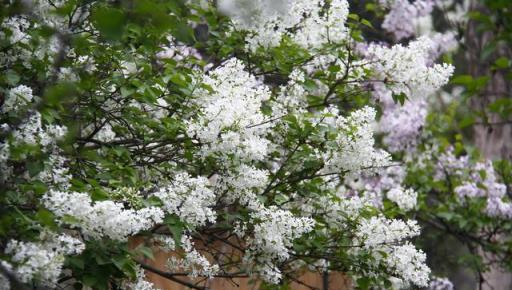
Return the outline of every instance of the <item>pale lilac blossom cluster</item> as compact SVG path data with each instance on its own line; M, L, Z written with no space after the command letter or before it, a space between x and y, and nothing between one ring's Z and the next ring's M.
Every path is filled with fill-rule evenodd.
M162 46L161 51L156 54L156 57L162 60L169 59L176 61L182 61L190 57L200 60L202 58L199 52L194 48L178 42L171 36L167 37L168 44Z
M491 161L481 161L474 163L470 162L469 157L465 155L459 157L455 155L451 147L446 152L442 153L439 158L434 178L438 180L455 177L461 180L461 184L455 187L454 191L458 198L463 201L467 198L485 198L487 203L485 211L490 217L512 218L512 202L509 201L507 193L507 186L499 181Z
M429 284L428 290L453 290L454 288L454 286L452 282L447 278L444 278L436 277L432 279Z
M421 99L414 99L412 100L407 100L403 106L393 104L388 106L384 105L384 111L379 123L379 127L380 131L386 134L383 141L387 148L391 152L397 152L401 151L414 152L417 146L422 130L425 125L428 108L426 101Z
M412 2L408 0L378 0L383 7L390 9L388 13L385 17L381 27L387 31L393 33L396 40L399 40L413 36L415 33L416 27L416 23L420 17L426 16L432 12L434 5L434 0L416 0Z

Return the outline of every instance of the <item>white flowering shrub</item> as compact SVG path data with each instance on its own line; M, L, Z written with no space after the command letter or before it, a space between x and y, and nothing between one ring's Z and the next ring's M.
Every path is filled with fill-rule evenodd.
M429 97L447 84L455 68L438 57L455 47L451 34L416 35L417 18L428 15L435 7L428 1L379 1L387 15L381 27L403 43L370 41L365 32L384 33L358 15L348 0L208 1L54 1L11 1L0 14L0 62L5 71L0 80L0 282L5 289L34 286L56 288L66 281L73 281L75 289L156 289L143 272L151 272L191 288L207 289L202 280L243 277L261 281L264 289L277 289L307 270L345 273L361 290L429 286L431 272L425 253L412 242L422 233L417 212L425 209L425 189L409 179L412 171L433 169L417 160L425 156L422 130L427 124ZM460 204L473 197L487 198L486 216L509 218L512 210L505 189L489 162L458 166L464 157L439 155L440 165L450 167L449 174L461 174L455 190ZM163 268L156 269L145 261L159 251L174 253ZM445 170L438 170L436 177L445 178ZM131 240L142 241L139 246L130 245ZM401 17L407 17L405 25L398 22Z

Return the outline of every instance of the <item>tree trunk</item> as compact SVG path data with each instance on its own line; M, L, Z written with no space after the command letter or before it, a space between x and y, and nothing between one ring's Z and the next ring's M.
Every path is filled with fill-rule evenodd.
M512 148L512 126L508 120L504 120L497 114L489 112L488 105L501 98L510 97L511 85L506 79L506 72L498 70L493 71L491 66L498 57L503 56L510 58L512 55L509 47L505 44L498 45L495 50L489 57L482 59L487 44L494 40L497 32L488 30L482 32L478 30L478 21L469 20L465 37L466 43L466 53L465 57L468 65L467 72L475 78L486 76L490 78L486 86L479 95L472 96L471 103L471 107L474 112L483 112L485 117L478 120L474 127L472 140L484 157L491 160L502 159L511 160ZM494 265L486 272L482 273L482 282L476 289L489 290L507 290L512 289L512 274L498 266ZM472 10L479 11L485 15L491 15L489 10L478 1L473 1ZM485 263L493 260L493 255L482 251L481 254Z

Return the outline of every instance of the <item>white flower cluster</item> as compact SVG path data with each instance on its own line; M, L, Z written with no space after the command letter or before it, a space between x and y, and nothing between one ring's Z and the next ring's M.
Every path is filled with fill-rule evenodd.
M210 88L201 88L197 90L195 102L199 107L199 117L188 122L188 135L196 138L203 144L203 155L215 153L222 154L233 154L247 160L262 160L268 152L269 141L263 136L271 125L261 111L262 102L269 100L270 96L270 90L254 77L244 70L244 66L239 59L232 58L203 78L203 84Z
M445 63L429 66L429 60L428 55L432 48L432 40L427 37L421 37L416 40L409 43L407 47L397 44L390 48L375 44L370 44L366 53L367 58L372 61L370 66L378 80L384 82L389 90L394 94L398 95L402 93L410 97L428 95L447 83L454 70L453 66Z
M278 116L284 115L288 112L293 112L297 111L299 112L304 111L307 104L306 91L302 84L305 80L305 74L302 70L296 69L291 72L289 76L289 80L287 84L280 87L279 93L276 99L276 105L273 104L273 113Z
M183 221L193 227L204 225L208 222L214 223L216 219L216 212L211 208L215 205L216 197L214 193L209 187L209 182L207 178L203 177L192 177L186 173L179 173L175 175L174 180L170 185L162 188L152 194L159 198L163 203L163 208L166 212L177 215Z
M226 192L225 199L227 203L232 203L237 200L242 204L254 209L258 207L259 203L257 199L257 194L261 193L267 184L268 182L268 172L265 170L258 169L242 163L235 171L231 171L227 175L220 177L217 183L217 188L222 192Z
M136 282L126 283L123 288L125 290L159 290L159 288L156 288L154 284L153 283L146 280L145 270L138 268L136 274Z
M251 214L251 219L254 224L254 230L253 237L249 238L248 243L249 248L244 258L247 263L256 262L253 270L257 272L265 280L272 283L277 283L281 277L281 272L274 263L281 262L289 258L291 251L292 242L304 234L312 230L315 223L313 219L304 217L296 217L289 211L280 209L274 206L267 208L261 208Z
M339 43L347 38L347 29L345 25L349 12L349 5L347 0L331 0L327 6L324 0L311 1L306 0L299 1L303 3L313 2L315 4L314 9L308 11L309 15L300 23L297 30L292 37L295 42L305 48L317 48L327 43ZM328 7L328 9L323 9L324 7Z
M129 209L125 209L123 204L109 200L93 202L87 193L66 192L51 190L43 196L43 204L56 215L61 218L61 222L66 222L71 218L71 225L79 227L86 237L90 238L99 239L105 237L115 240L124 241L127 237L137 233L143 230L147 230L156 224L162 222L164 214L160 208L152 207L144 208L139 210Z
M49 155L48 159L45 162L44 170L34 177L26 172L20 175L29 180L37 177L43 181L51 183L54 185L61 185L65 187L70 177L64 165L65 159L60 154L60 150L57 145L57 141L65 136L67 129L65 126L53 125L47 125L43 126L42 117L40 113L36 111L34 112L29 112L30 116L24 123L13 131L11 138L7 138L5 143L0 144L0 168L3 172L0 175L0 180L9 180L12 176L13 169L9 162L11 155L11 150L20 144L27 144L35 146L41 146L41 150ZM7 125L3 128L9 128Z
M12 175L13 170L12 166L9 165L8 162L10 155L10 147L9 143L5 143L1 144L0 142L0 169L2 173L1 175L0 173L0 181L5 181L11 177Z
M46 237L42 236L42 242L26 242L14 240L9 241L5 249L5 254L9 255L11 263L3 262L5 266L7 264L15 276L24 283L37 283L35 284L51 287L57 286L57 280L61 274L64 261L64 255L73 255L80 254L85 248L84 244L80 241L67 235L46 234Z
M403 245L391 247L391 249L386 259L386 263L391 270L402 280L402 284L406 286L412 283L418 286L423 287L427 286L429 281L430 270L426 264L426 256L424 252L415 248L413 245L408 242Z
M17 16L19 17L12 17L5 19L2 24L2 28L7 28L10 32L9 40L12 44L20 42L26 44L30 41L30 36L25 33L30 28L30 23L27 19ZM0 36L6 37L4 36L6 35L2 32L0 32Z
M113 130L112 125L107 122L100 128L102 129L98 130L94 137L96 139L102 142L108 143L116 139L116 134Z
M373 171L353 172L345 176L345 185L351 192L358 193L362 193L363 196L370 201L373 206L377 208L382 208L383 204L383 199L386 195L386 192L398 187L400 187L406 175L405 168L397 164L394 164L381 169Z
M401 187L396 187L387 192L387 198L392 201L396 203L401 210L407 211L411 210L415 208L417 203L417 192L412 189L404 189Z
M273 206L268 208L264 208L251 214L251 218L257 222L254 226L254 235L253 239L250 243L252 249L256 249L266 253L280 260L286 260L289 256L289 252L288 247L292 246L292 241L313 229L314 222L311 218L297 217L290 212Z
M367 248L376 248L384 246L410 238L420 235L420 229L416 221L412 220L404 221L396 219L388 219L382 216L375 216L368 219L362 219L356 230L356 242Z
M326 153L325 159L326 161L325 172L332 172L356 171L378 167L386 165L390 163L390 157L388 153L382 150L375 149L372 124L375 119L376 111L370 107L367 107L353 112L347 117L339 116L336 121L336 126L339 132L334 145L331 151Z
M12 112L16 112L20 110L20 108L24 108L27 104L31 103L34 97L32 93L32 89L24 85L20 85L10 90L1 108L3 113Z
M345 38L347 30L345 24L348 14L348 2L344 0L331 0L327 6L324 0L253 0L236 1L232 0L220 0L218 9L230 16L236 29L252 32L247 39L249 49L254 51L259 47L273 47L278 46L284 36L288 36L298 44L305 48L315 48L329 42L339 42Z
M207 277L212 277L219 272L220 269L218 265L214 264L211 264L209 260L204 256L199 253L194 247L194 243L191 238L191 237L187 235L183 235L181 239L181 246L185 254L183 259L179 259L175 257L171 257L168 261L168 268L174 271L180 269L189 272L189 276L194 277L202 276Z
M174 238L170 237L171 236L157 235L156 237L152 238L152 241L159 247L163 250L168 252L173 251L175 250L176 246Z
M23 1L24 8L31 13L30 17L24 15L6 18L1 25L1 28L5 28L11 32L7 34L0 30L0 37L7 40L11 45L4 49L0 53L0 64L3 65L7 64L11 65L16 62L21 63L26 69L32 69L32 60L47 61L59 51L66 48L62 47L59 38L54 36L47 39L38 34L30 33L30 29L39 29L44 26L49 26L63 32L71 30L70 23L85 22L88 13L87 9L79 9L73 16L71 20L56 13L56 10L62 8L66 3L66 1L29 0L31 1ZM51 72L48 66L46 71L40 71L47 74ZM82 6L86 8L88 5ZM50 61L45 64L50 64ZM77 25L76 29L79 29Z
M370 251L377 262L382 262L387 265L397 278L401 280L401 284L408 285L411 283L421 287L427 286L429 279L430 270L426 265L426 256L421 250L417 250L413 245L408 242L403 243L403 240L414 237L419 235L420 229L416 221L410 220L405 222L400 220L391 220L381 216L362 219L356 231L354 243ZM355 253L359 252L356 248Z
M67 132L67 128L62 126L56 125L50 125L43 127L41 114L37 111L32 113L29 119L21 126L16 130L13 133L14 140L18 142L25 143L33 145L39 144L45 147L55 144L56 141L64 136Z
M10 50L9 49L5 49L0 52L0 65L4 66L13 63L18 60L22 60L22 64L26 67L31 67L29 60L32 55L30 50L26 49L21 49L19 44L25 45L29 44L32 38L27 32L31 25L29 21L23 17L16 16L7 18L1 23L0 28L0 37L5 40L12 45L14 49ZM7 34L3 32L4 29L8 30L11 33Z
M69 169L66 163L68 161L65 156L62 155L60 151L56 150L49 155L48 159L45 163L45 169L38 174L38 178L42 181L48 184L51 184L55 187L61 188L65 189L69 187L72 176L69 173Z

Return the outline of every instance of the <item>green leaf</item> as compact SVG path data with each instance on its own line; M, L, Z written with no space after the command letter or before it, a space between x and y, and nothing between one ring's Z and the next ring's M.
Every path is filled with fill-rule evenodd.
M398 103L398 102L402 105L404 105L405 101L406 99L407 101L407 96L403 93L399 94L393 94L393 96L392 96L394 101L396 102L394 103Z
M168 216L164 221L164 223L166 223L170 230L176 243L177 244L181 244L181 239L183 231L185 227L185 226L178 217L174 216Z
M439 212L441 213L436 214L440 217L446 220L447 221L449 221L453 219L454 218L454 214L451 212Z
M358 289L365 290L370 288L371 284L370 278L366 277L362 277L357 279L357 283Z
M58 227L57 226L55 222L55 217L52 212L49 211L45 209L42 208L38 210L35 217L41 224L45 225L54 229Z
M475 122L475 117L471 115L466 115L459 123L459 128L463 129L467 127L472 126Z
M371 28L373 28L373 25L369 21L365 19L361 19L361 22L362 24Z
M124 273L130 277L135 277L136 275L136 271L135 262L130 258L126 255L121 255L123 256L114 256L112 259L113 264L120 270Z
M5 78L8 85L14 86L18 84L20 80L20 76L14 71L13 70L9 70L5 72Z
M29 162L27 164L27 168L30 175L32 177L36 176L39 173L44 170L44 164L43 160L37 159L36 159Z
M67 262L72 266L79 269L85 269L85 263L83 259L79 257L72 256L68 256L70 257L67 257Z
M493 68L498 69L503 69L508 68L510 64L510 60L508 58L504 57L499 57L494 63L494 64Z
M485 44L481 54L480 57L481 60L484 61L488 59L496 50L496 43L494 42L490 42L486 44Z
M177 85L181 86L182 87L186 87L188 86L188 82L186 77L182 74L180 74L178 73L171 76L170 81Z
M172 31L173 31L173 35L176 39L177 40L190 45L194 43L195 42L195 38L194 31L187 23L183 22L177 22L173 28Z
M141 253L146 257L147 257L152 260L156 259L155 258L152 249L141 244L135 249L136 251Z
M462 85L466 85L464 86L470 85L473 81L473 77L469 75L460 75L456 76L451 79L451 83L453 84Z
M348 18L356 21L359 21L359 17L360 19L359 15L352 13L351 12L348 16Z
M121 39L123 34L126 22L126 18L124 14L121 10L107 6L102 5L96 7L92 12L91 19L93 24L100 32L104 37L109 39L116 40Z

